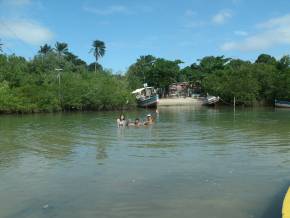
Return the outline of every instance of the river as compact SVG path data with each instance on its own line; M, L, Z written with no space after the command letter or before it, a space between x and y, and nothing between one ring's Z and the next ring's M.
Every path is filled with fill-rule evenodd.
M154 217L159 218L215 218L273 218L280 217L283 196L290 182L290 110L260 109L238 109L234 112L231 108L195 108L183 107L160 109L154 126L138 128L116 128L115 122L118 112L104 112L22 115L0 115L0 218L48 218L52 217L67 218L87 217L132 218ZM148 111L144 110L125 112L129 118L144 117Z

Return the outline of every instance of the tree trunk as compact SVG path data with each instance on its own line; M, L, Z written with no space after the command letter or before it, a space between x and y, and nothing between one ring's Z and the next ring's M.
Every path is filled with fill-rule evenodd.
M96 74L97 66L97 62L95 62L95 72Z

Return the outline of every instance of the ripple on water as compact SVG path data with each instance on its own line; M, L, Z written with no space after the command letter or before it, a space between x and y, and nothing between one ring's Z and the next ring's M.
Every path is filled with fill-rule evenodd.
M265 215L269 210L268 206L279 200L275 196L284 190L285 185L289 184L290 142L289 125L290 113L284 111L252 110L239 110L235 112L225 109L205 109L180 108L161 110L155 125L144 128L116 128L115 120L119 113L87 113L44 115L0 118L0 217L70 217L158 217L162 218L179 217L275 217ZM128 117L144 116L148 111L126 112ZM47 209L42 207L48 205Z

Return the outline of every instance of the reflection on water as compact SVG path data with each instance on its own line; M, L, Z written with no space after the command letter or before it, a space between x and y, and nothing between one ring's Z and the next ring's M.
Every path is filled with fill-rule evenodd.
M115 120L119 113L92 113L50 114L0 117L0 217L8 218L77 217L195 217L242 217L279 217L283 194L290 182L289 168L290 164L290 111L269 109L245 109L234 112L228 108L221 109L181 107L179 108L161 108L157 121L153 126L138 128L116 128ZM132 120L138 117L145 117L147 110L127 112Z

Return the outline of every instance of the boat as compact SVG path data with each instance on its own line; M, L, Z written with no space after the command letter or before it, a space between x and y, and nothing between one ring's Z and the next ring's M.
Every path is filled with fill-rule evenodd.
M203 101L202 105L209 106L213 106L217 104L220 100L220 97L218 96L206 96Z
M290 218L290 187L289 187L284 199L283 203L282 212L282 218Z
M158 95L153 87L147 87L147 86L145 83L143 88L141 88L137 89L132 92L136 97L136 99L138 107L149 108L156 108L158 103L159 99Z
M275 107L288 108L290 108L290 101L282 100L275 100Z

